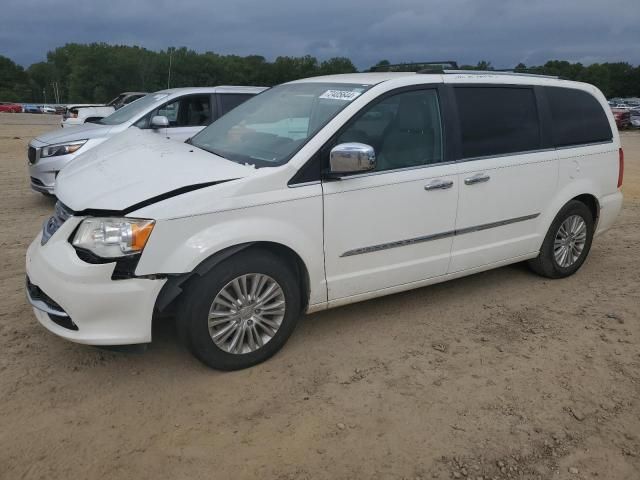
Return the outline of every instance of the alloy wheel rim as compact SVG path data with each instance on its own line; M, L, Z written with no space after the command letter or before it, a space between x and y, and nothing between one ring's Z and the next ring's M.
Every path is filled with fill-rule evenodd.
M554 242L554 255L556 263L561 267L566 268L570 267L576 263L584 250L587 238L587 228L586 223L582 217L578 215L573 215L565 219L560 226L556 234Z
M283 321L286 309L286 300L281 286L272 278L267 275L256 273L250 273L235 278L225 285L215 297L210 308L208 318L208 327L211 338L217 347L226 352L233 354L244 354L253 352L261 348L275 336Z

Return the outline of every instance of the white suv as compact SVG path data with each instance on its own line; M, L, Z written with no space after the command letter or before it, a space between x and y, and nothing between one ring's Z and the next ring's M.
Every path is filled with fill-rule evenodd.
M29 142L28 157L30 183L32 190L48 195L54 195L56 180L59 171L77 157L84 154L106 140L124 132L145 130L146 132L183 142L197 133L212 122L252 96L264 91L266 87L226 86L198 87L169 89L149 94L121 108L105 118L71 128L54 130L40 135Z
M267 359L282 347L302 314L419 287L526 260L536 272L553 279L575 274L587 257L593 237L611 226L621 207L623 158L613 117L601 92L591 85L535 76L480 73L370 73L317 77L280 85L252 98L203 130L188 144L173 143L155 135L137 145L115 143L96 147L90 160L73 163L60 173L57 210L27 251L27 292L37 318L49 331L75 342L103 345L150 343L153 318L168 312L176 315L179 333L199 360L217 369L245 368Z

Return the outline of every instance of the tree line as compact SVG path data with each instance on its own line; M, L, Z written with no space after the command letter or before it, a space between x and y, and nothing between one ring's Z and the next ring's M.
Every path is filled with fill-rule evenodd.
M103 43L81 44L66 44L47 53L46 61L35 63L25 69L8 58L0 56L0 101L16 101L40 103L55 103L57 97L61 103L76 102L105 102L125 91L155 91L168 87L230 85L257 85L270 86L303 77L341 73L352 73L358 71L351 60L345 57L337 57L322 61L309 55L299 57L281 56L270 62L262 56L223 55L212 52L199 53L185 47L156 51L135 46L111 45ZM555 60L540 66L516 65L516 71L555 75L596 85L609 97L622 96L640 96L640 67L624 62L585 65ZM466 69L494 69L489 61L482 61L475 65L460 66ZM371 68L380 70L390 63L383 59Z

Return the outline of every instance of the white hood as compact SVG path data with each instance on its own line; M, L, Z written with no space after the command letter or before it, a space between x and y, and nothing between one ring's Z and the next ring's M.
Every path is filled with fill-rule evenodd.
M97 209L121 211L146 200L189 186L235 179L252 174L256 169L232 162L188 144L172 141L152 132L131 128L115 136L75 159L61 171L56 180L56 194L60 201L73 210Z
M90 123L78 125L70 129L57 129L40 135L31 142L37 146L56 144L96 138L101 138L107 136L112 129L120 126L94 124Z

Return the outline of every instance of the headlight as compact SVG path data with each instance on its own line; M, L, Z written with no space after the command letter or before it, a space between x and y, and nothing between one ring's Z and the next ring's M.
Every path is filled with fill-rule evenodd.
M87 250L100 258L117 258L136 254L142 252L153 229L155 221L146 219L114 218L87 218L78 227L72 241L74 247Z
M61 144L51 145L42 148L40 154L40 158L44 158L48 157L64 155L76 152L78 150L85 144L87 140L81 140L79 141Z

